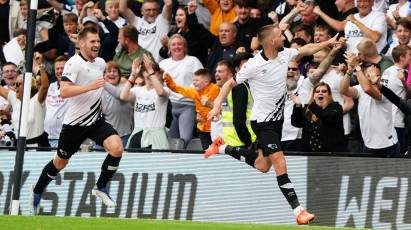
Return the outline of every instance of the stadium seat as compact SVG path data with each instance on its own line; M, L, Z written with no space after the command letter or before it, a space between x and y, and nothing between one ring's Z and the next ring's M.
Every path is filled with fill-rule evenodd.
M179 138L173 138L169 137L168 140L170 149L175 150L183 150L185 145L184 140Z
M188 150L196 150L200 151L204 150L202 148L201 142L199 138L195 138L191 140L188 144L186 148Z

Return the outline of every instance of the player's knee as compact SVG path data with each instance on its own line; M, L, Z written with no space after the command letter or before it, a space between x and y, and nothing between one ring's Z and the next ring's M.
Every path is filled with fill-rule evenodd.
M63 159L57 156L57 157L54 158L53 163L56 168L56 169L60 170L64 169L67 165L69 161L68 159Z
M269 172L270 168L270 165L266 166L261 166L258 168L257 168L260 172L265 173Z
M122 156L122 154L124 150L123 146L120 141L120 143L113 144L110 148L109 151L110 155L115 156L113 157L118 157Z

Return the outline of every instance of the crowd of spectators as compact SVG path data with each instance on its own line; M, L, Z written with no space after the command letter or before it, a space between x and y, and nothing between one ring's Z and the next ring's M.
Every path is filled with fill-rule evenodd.
M101 108L105 118L119 133L125 147L163 149L171 148L167 140L178 139L184 143L179 147L184 149L193 141L200 140L202 149L207 148L213 138L221 132L218 121L207 121L207 114L212 108L214 99L225 82L235 76L236 58L246 53L251 56L262 51L257 38L259 28L273 23L282 30L285 48L297 48L310 43L320 43L335 39L339 43L334 43L310 57L298 58L288 63L287 86L282 134L282 150L313 152L368 152L393 157L407 157L410 144L410 124L407 113L406 100L411 97L411 47L411 6L408 0L342 0L330 1L308 0L75 0L40 0L37 15L29 122L27 144L56 147L68 101L60 96L59 87L65 64L69 58L79 53L78 32L86 27L93 27L99 32L100 42L99 56L106 61L104 90ZM0 108L0 144L12 145L17 135L25 60L16 61L16 56L24 56L28 24L28 0L0 0L0 63L1 67ZM18 48L15 55L5 48L13 44Z

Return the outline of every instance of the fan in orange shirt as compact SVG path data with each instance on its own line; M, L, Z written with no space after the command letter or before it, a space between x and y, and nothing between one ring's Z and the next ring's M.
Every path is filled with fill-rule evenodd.
M197 124L198 132L201 142L203 149L207 149L212 142L210 134L211 126L211 122L207 119L207 115L209 111L213 108L213 103L214 99L219 95L220 89L217 85L211 82L212 76L208 69L200 69L194 72L193 81L193 87L184 87L176 84L168 73L164 73L164 80L168 87L173 91L193 100L195 104L197 116Z

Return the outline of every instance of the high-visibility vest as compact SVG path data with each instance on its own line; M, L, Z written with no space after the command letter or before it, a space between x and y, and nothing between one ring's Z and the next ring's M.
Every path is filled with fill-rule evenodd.
M223 134L223 138L226 144L233 146L243 146L245 145L240 139L237 134L237 133L233 124L233 105L232 92L231 90L225 101L222 105L222 112ZM251 113L251 109L253 104L253 102L250 91L247 84L243 83L247 90L248 94L247 108L246 117L246 125L250 134L251 134L251 140L253 144L256 140L256 136L252 130L250 122Z

